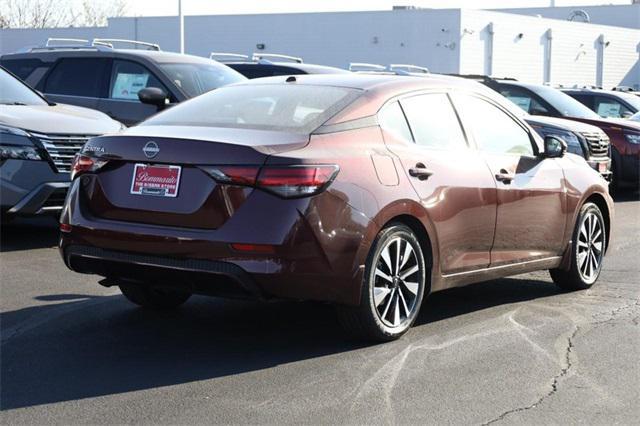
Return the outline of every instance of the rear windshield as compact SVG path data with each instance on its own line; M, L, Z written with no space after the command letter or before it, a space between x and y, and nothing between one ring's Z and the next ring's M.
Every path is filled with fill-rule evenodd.
M310 133L351 102L360 94L359 90L339 87L300 85L294 83L285 85L267 84L262 85L254 84L223 87L178 105L145 121L142 125L163 125L225 127L270 130L290 131L298 133Z

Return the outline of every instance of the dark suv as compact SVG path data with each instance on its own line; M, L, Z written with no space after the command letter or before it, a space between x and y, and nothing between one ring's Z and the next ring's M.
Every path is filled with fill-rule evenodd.
M0 64L53 101L96 109L129 126L137 123L154 114L166 104L178 103L224 85L244 80L243 76L226 66L205 58L160 51L157 45L119 40L95 39L90 43L83 40L63 40L49 39L44 46L29 48L22 52L4 55L0 59ZM114 49L114 43L133 43L136 49Z
M629 118L640 110L640 98L631 92L611 91L599 89L593 89L585 88L583 89L560 89L565 93L577 100L602 117L607 118Z
M638 187L640 183L640 125L630 120L616 120L603 118L579 102L561 91L545 85L523 83L512 79L495 79L482 76L465 76L470 78L474 78L502 94L530 114L535 115L564 118L594 125L603 130L611 141L612 183L615 187L626 185ZM584 135L587 140L591 155L596 156L601 152L605 152L607 142L603 140Z
M223 53L211 52L210 58L221 62L250 79L286 75L321 74L343 74L350 71L334 67L304 63L302 58L292 56L276 54L266 54L255 53L250 57L246 55L231 53Z

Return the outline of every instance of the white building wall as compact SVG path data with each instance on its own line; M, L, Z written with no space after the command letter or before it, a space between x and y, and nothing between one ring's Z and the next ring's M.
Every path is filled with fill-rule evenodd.
M545 65L547 31L552 29L551 83L589 85L597 83L599 38L602 34L610 45L604 49L603 74L603 87L612 87L621 84L640 87L640 30L563 21L490 11L449 9L425 10L249 15L191 16L185 18L185 44L187 53L208 57L210 51L245 53L255 52L257 44L265 44L265 52L282 53L303 57L307 62L347 67L349 62L404 63L426 66L433 72L445 73L486 74L515 77L523 81L541 83L547 80ZM48 37L92 38L97 37L136 39L160 44L164 50L174 51L178 49L178 17L110 18L108 28L20 29L0 30L0 53L12 52L30 45L42 44Z
M547 18L566 20L570 19L574 11L583 10L589 15L590 22L594 24L624 27L634 29L640 29L640 3L636 4L620 5L584 6L555 7L519 8L501 9L495 10L500 12L520 14L533 16L538 15ZM573 20L580 21L582 18L576 16Z
M617 27L551 20L528 16L519 16L496 12L469 10L463 10L461 20L461 54L460 72L464 74L483 74L487 72L490 39L489 28L493 23L493 58L492 75L499 77L513 77L519 80L535 83L543 83L546 79L545 67L548 44L548 30L552 33L550 83L568 85L595 85L598 81L598 50L604 48L603 61L603 87L610 88L621 84L640 87L640 70L638 66L640 50L640 31ZM605 48L599 41L602 34L609 45Z

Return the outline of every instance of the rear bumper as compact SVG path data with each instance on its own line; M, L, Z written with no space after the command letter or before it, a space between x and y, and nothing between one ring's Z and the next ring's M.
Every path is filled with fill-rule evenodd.
M364 237L368 221L341 199L327 192L311 198L281 200L272 195L256 190L225 224L217 229L197 229L134 223L95 217L85 208L78 178L73 184L61 216L61 222L71 226L71 232L61 232L60 251L66 265L74 271L102 276L108 285L117 284L118 280L133 280L149 284L182 288L197 294L265 299L270 298L323 301L351 305L358 305L362 278L362 246L367 244ZM274 247L273 254L238 252L231 247L232 243L269 245ZM268 214L254 214L268 210Z
M118 284L119 280L123 280L147 283L152 281L154 285L185 290L191 293L229 297L264 299L265 297L253 278L241 268L231 263L198 259L184 259L136 254L101 249L96 247L74 245L64 248L62 252L65 263L70 269L80 273L96 274L102 276L114 278L105 280L102 284L108 286Z

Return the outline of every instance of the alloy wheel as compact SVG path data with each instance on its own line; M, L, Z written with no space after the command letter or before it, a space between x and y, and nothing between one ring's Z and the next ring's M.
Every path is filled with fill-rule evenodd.
M586 283L590 284L594 282L598 276L604 253L605 243L604 239L603 224L599 216L592 212L588 212L583 218L578 235L576 252L578 269L582 278Z
M379 319L388 327L396 328L409 319L413 317L417 309L417 302L421 284L420 267L416 253L412 245L401 236L390 240L379 253L375 265L373 293L373 300Z

